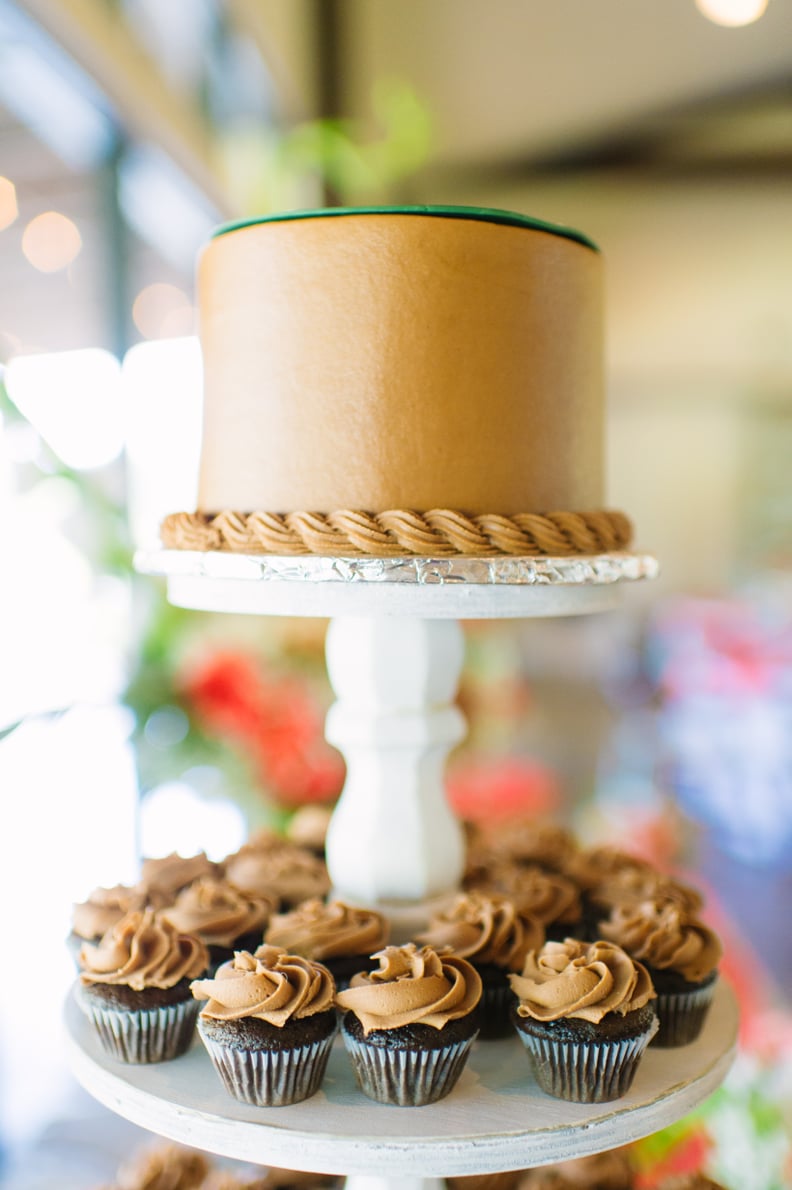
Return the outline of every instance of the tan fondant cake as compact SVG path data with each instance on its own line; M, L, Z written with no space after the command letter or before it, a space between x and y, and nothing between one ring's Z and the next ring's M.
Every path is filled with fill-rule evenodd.
M204 422L198 518L170 518L162 532L169 546L279 551L269 529L296 528L301 539L288 552L368 552L366 518L375 517L371 553L436 552L428 532L451 530L452 546L438 552L589 552L626 545L627 518L603 512L603 378L602 261L596 248L579 233L507 213L466 208L401 208L290 214L222 228L202 254L197 279L204 367ZM548 548L533 546L529 535L550 513ZM319 533L328 523L336 538Z

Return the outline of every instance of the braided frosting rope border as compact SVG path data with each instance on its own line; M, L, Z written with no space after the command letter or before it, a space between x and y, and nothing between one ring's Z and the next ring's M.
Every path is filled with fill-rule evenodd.
M437 509L424 512L393 510L374 514L362 511L342 510L328 514L301 512L282 514L263 512L242 513L225 511L215 515L187 512L171 514L161 523L160 534L164 548L177 550L234 552L244 554L400 557L404 556L445 557L454 556L487 557L502 555L533 557L561 557L607 553L627 549L632 539L632 523L623 512L612 510L584 512L519 513L509 516L486 514L471 516L453 510Z

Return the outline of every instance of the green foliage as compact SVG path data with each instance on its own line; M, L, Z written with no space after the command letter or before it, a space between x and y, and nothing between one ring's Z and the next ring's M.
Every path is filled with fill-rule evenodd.
M430 117L415 92L403 82L391 79L378 82L372 92L372 108L377 135L367 136L360 122L341 119L320 119L302 122L290 128L275 130L262 128L257 125L238 126L222 134L225 166L232 191L237 195L241 214L252 215L316 205L323 188L331 191L341 205L361 205L391 201L395 187L425 164L431 150L432 134Z

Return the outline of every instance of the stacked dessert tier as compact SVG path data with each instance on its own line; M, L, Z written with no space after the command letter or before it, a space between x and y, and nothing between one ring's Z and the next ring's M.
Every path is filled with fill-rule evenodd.
M328 1043L340 1023L359 1087L372 1098L404 1104L434 1101L452 1091L475 1039L517 1037L528 1050L534 1077L546 1093L577 1102L606 1102L626 1094L647 1045L676 1049L698 1040L713 1001L722 949L716 933L702 919L703 898L697 889L663 874L645 859L608 847L583 848L571 832L554 825L518 822L486 832L468 827L469 853L461 891L409 938L394 938L391 920L374 906L348 905L333 895L323 854L264 830L221 861L174 855L145 861L137 886L98 889L74 910L71 944L79 967L78 1001L110 1053L121 1061L146 1064L180 1056L190 1045L199 1001L203 1040L219 1033L243 1065L251 1057L247 1048L273 1050L294 1030L301 1045L321 1020ZM228 1092L260 1106L277 1106L284 1097L246 1084L247 1070L226 1079ZM397 1081L390 1067L394 1048L402 1066L418 1051L421 1068ZM443 1058L443 1076L429 1091L420 1080L434 1076L429 1051ZM320 1076L299 1097L318 1092ZM449 1044L459 1050L459 1064L451 1060Z
M377 909L349 905L334 899L320 854L265 831L219 862L175 855L145 861L137 886L98 890L74 909L72 945L101 919L103 935L81 940L69 1025L80 1056L75 1070L101 1100L129 1104L130 1118L189 1144L193 1111L202 1119L201 1145L214 1152L326 1172L373 1172L388 1143L401 1159L445 1175L531 1167L561 1157L595 1152L657 1130L716 1087L730 1059L736 1023L730 994L718 985L719 940L703 920L699 891L658 871L644 859L605 847L587 848L557 826L524 826L474 835L462 891L410 941L395 943L389 921ZM462 1118L477 1143L468 1152L455 1132ZM385 1104L397 1109L395 1120L368 1117ZM435 1124L422 1110L440 1113Z

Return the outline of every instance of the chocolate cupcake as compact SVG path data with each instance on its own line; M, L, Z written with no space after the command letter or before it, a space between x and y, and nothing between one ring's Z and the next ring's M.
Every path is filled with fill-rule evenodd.
M609 917L612 911L619 907L634 906L644 901L655 900L672 903L687 914L697 915L703 905L703 897L699 890L641 862L633 864L627 864L610 872L603 871L581 878L583 885L583 911L588 930L588 937L595 939L600 936L599 922Z
M279 1167L268 1166L266 1172L261 1179L260 1190L341 1190L345 1179L340 1175L287 1170Z
M446 1190L515 1190L521 1178L521 1171L508 1171L485 1174L452 1176L445 1179Z
M326 1067L338 1019L334 1008L335 983L325 966L265 944L253 954L241 951L217 970L214 978L194 981L190 988L196 1000L207 1001L199 1015L198 1032L225 1088L234 1098L259 1106L283 1106L301 1101L318 1092Z
M171 1143L161 1143L143 1147L120 1164L116 1176L117 1190L193 1190L204 1189L212 1168L209 1158L202 1152Z
M256 1183L257 1190L342 1190L345 1179L341 1175L287 1170L279 1167L267 1166L260 1183Z
M419 1106L437 1101L452 1090L461 1074L478 1031L477 1006L481 996L481 979L469 962L454 955L439 955L432 948L409 943L401 947L389 946L377 954L379 969L353 976L350 987L336 996L337 1005L345 1011L341 1031L360 1089L369 1097L380 1102L403 1106Z
M128 913L147 907L146 891L140 886L130 886L119 884L109 888L99 887L93 890L85 901L73 904L71 931L67 938L67 946L79 968L79 953L86 942L98 943L107 932Z
M267 944L281 947L292 953L321 962L331 971L338 989L346 987L354 973L368 971L377 966L377 960L371 957L388 943L389 924L383 915L371 909L350 906L337 900L326 903L315 897L303 902L290 912L274 915L267 928L264 940Z
M688 1044L699 1036L711 1005L717 980L717 967L722 954L722 946L715 932L697 918L690 915L672 901L648 900L638 904L615 907L609 918L598 923L601 935L622 947L633 957L646 964L657 993L656 1009L659 1020L659 1028L652 1044L668 1048Z
M641 856L610 844L598 844L590 847L580 848L565 866L566 873L572 877L586 890L625 871L634 871L652 873L656 871L653 864Z
M315 897L324 898L330 890L330 880L326 864L306 848L292 844L265 833L254 837L236 852L226 857L224 864L224 876L238 889L251 894L272 897L276 900L278 910L284 912L294 908L303 901Z
M500 863L491 868L485 882L467 882L468 891L477 891L487 895L499 895L511 901L520 913L541 923L548 939L559 940L569 936L582 936L582 906L578 888L570 878L535 865L519 863L512 860Z
M517 999L513 1019L519 1036L531 1058L538 1086L549 1094L572 1102L595 1103L611 1101L624 1095L632 1083L636 1068L658 1025L651 1002L656 996L647 970L614 944L602 941L587 943L568 938L564 943L550 941L538 952L529 952L521 974L508 976Z
M510 1012L513 995L507 979L508 972L520 972L528 951L540 949L545 940L544 929L538 921L518 912L512 902L502 897L473 891L458 896L447 909L431 918L427 929L416 937L416 942L428 945L440 952L449 949L455 954L468 960L482 979L482 995L478 1010L480 1037L489 1039L511 1035L512 1029Z
M323 804L312 803L300 807L294 813L287 824L285 833L287 842L307 850L321 860L326 859L326 838L329 825L335 807Z
M564 873L578 852L579 846L575 835L567 828L549 821L520 819L516 821L508 821L488 829L483 837L489 844L490 851L495 861L511 861L531 866L536 866L548 871Z
M159 908L172 903L178 893L196 880L205 877L214 877L222 874L222 865L210 860L203 851L189 857L183 857L175 851L165 856L143 858L139 886L145 890L149 903Z
M95 1027L103 1048L115 1058L128 1063L153 1063L175 1058L186 1051L193 1037L197 1008L190 992L190 981L206 971L209 959L207 948L197 937L184 934L158 912L147 909L128 914L113 926L97 945L85 944L80 953L81 974L78 1001L83 1011Z
M582 935L591 940L599 938L598 922L609 914L615 906L635 903L656 897L673 901L689 912L696 912L701 908L703 901L700 891L661 872L651 863L642 857L609 845L600 845L579 851L571 860L566 870L566 875L578 885L581 894L583 929Z
M614 908L635 905L648 900L657 900L672 903L685 913L693 915L697 914L703 906L703 898L700 890L656 870L625 869L602 880L585 894L586 914L594 937L598 936L599 922L608 917Z
M244 893L222 878L204 877L193 882L178 895L173 905L162 911L179 930L199 936L209 948L211 975L221 963L231 960L236 950L254 951L263 942L263 934L274 908L273 900L260 894Z
M626 1149L615 1149L593 1155L564 1161L526 1171L519 1180L517 1190L632 1190L636 1182L635 1172Z

